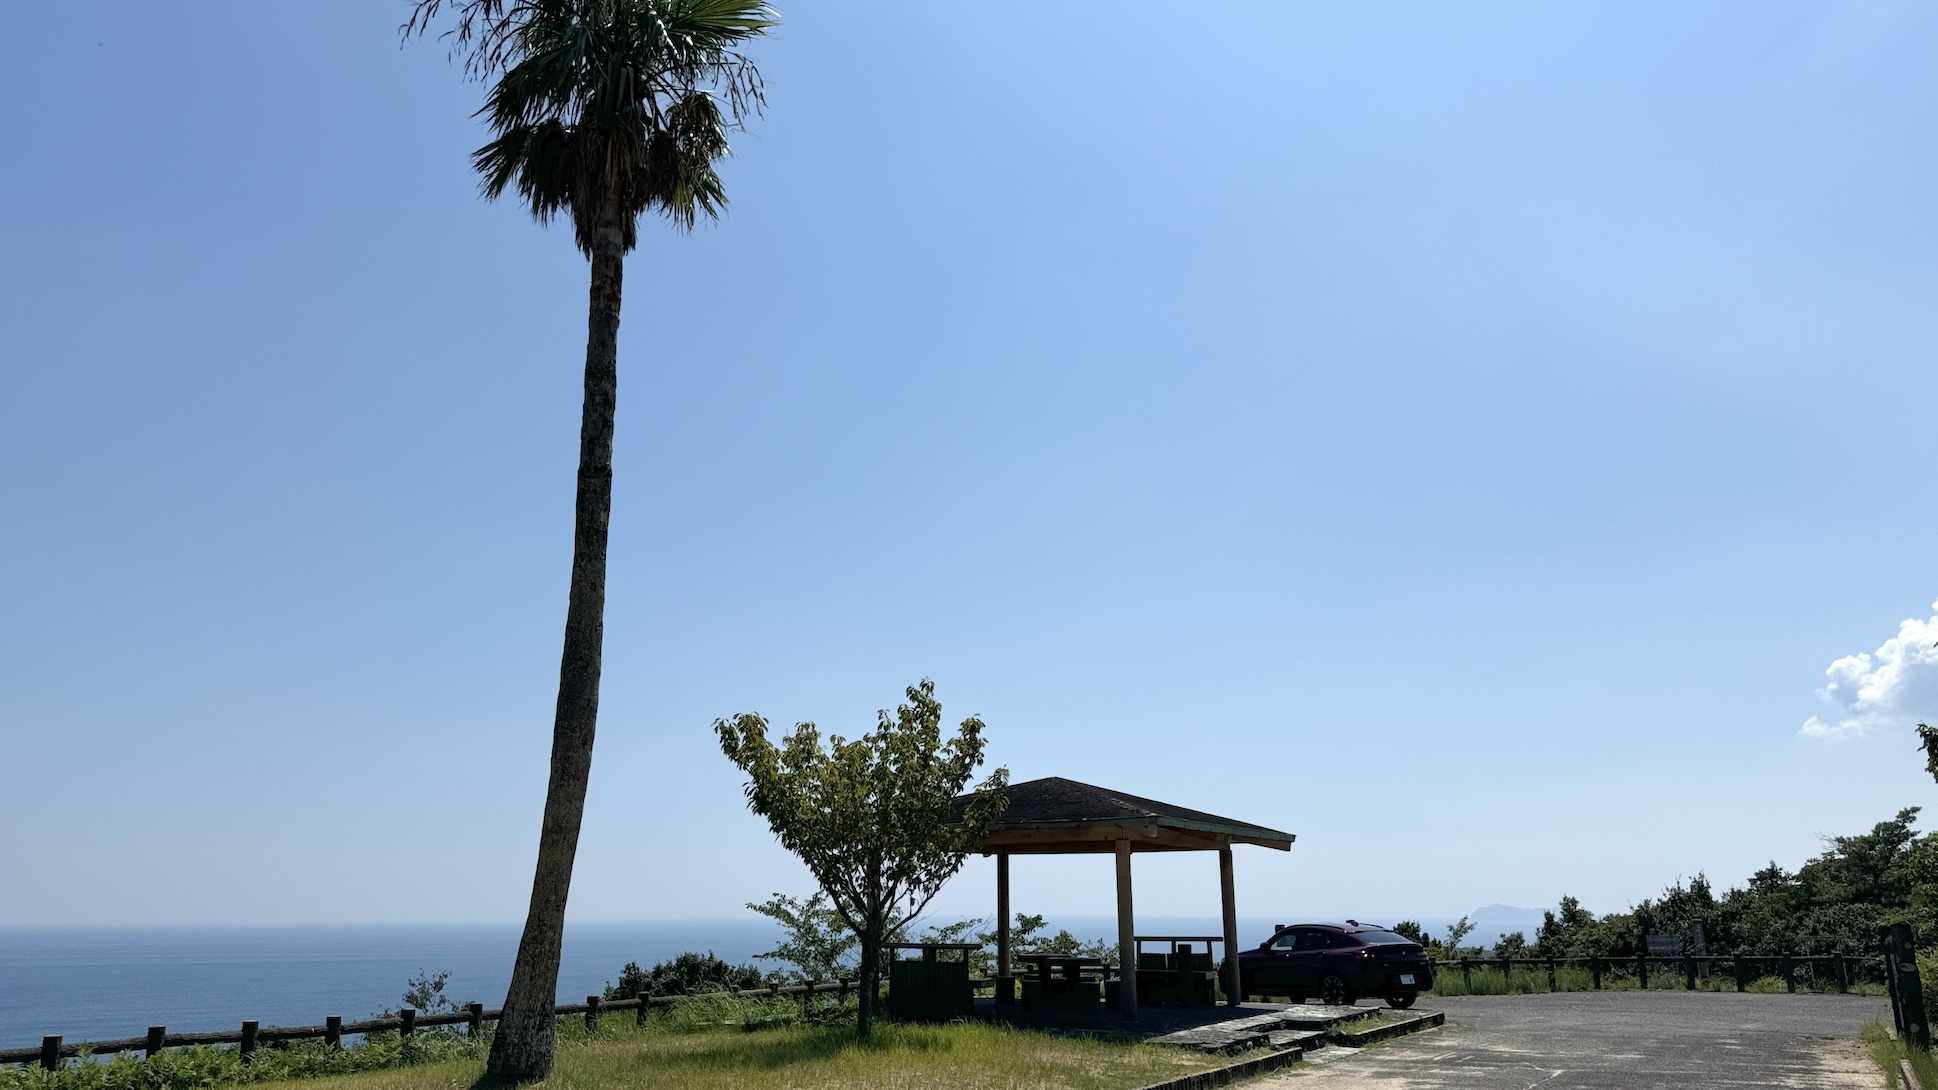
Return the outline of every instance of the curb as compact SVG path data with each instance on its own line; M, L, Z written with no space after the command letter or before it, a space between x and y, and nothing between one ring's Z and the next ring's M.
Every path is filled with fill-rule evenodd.
M1328 1040L1349 1047L1361 1047L1430 1028L1441 1026L1445 1021L1445 1014L1441 1012L1430 1012L1402 1021L1355 1034L1345 1030L1334 1030L1328 1034Z
M1181 1076L1142 1087L1137 1090L1204 1090L1208 1088L1225 1086L1237 1081L1272 1071L1300 1061L1304 1054L1303 1049L1294 1048L1243 1061L1223 1067Z

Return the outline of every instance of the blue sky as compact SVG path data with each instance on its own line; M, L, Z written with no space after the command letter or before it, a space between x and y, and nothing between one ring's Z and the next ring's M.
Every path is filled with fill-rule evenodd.
M987 719L993 759L1019 778L1062 774L1297 832L1293 853L1240 853L1239 898L1247 916L1449 916L1490 901L1616 909L1698 870L1725 884L1937 796L1907 729L1938 714L1938 564L1931 447L1938 282L1937 10L1917 4L1071 5L786 5L784 27L759 47L771 108L736 144L730 217L684 238L654 225L628 265L603 713L572 911L578 919L713 917L810 881L748 812L708 726L740 710L857 734L915 678L933 676L948 713ZM0 734L1 924L510 920L522 916L541 800L567 570L587 270L567 234L475 196L478 99L433 41L398 48L401 2L9 6L0 16L0 76L13 148L0 184ZM1017 908L1089 916L1111 911L1104 860L1028 861L1017 868ZM1215 908L1213 860L1139 859L1139 908L1176 915ZM975 860L937 904L946 914L988 911L989 866Z

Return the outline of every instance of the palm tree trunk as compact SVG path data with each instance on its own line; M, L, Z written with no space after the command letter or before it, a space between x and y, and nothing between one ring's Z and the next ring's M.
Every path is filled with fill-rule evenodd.
M493 1039L484 1079L496 1083L530 1082L547 1077L553 1066L556 994L565 912L589 779L599 697L617 377L616 352L622 293L623 251L618 228L600 231L592 255L573 562L560 671L549 781L530 905L503 1012Z

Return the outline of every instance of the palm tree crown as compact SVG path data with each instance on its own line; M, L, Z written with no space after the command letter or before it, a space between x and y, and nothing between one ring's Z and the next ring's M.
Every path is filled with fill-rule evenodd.
M577 246L590 257L604 232L615 232L621 254L636 247L638 216L649 210L662 213L677 226L690 228L701 214L716 217L727 201L713 164L728 153L727 131L762 102L758 72L736 47L778 22L768 7L754 0L552 0L528 5L523 21L508 35L505 68L481 112L497 137L473 154L485 195L493 199L514 188L539 221L570 215Z

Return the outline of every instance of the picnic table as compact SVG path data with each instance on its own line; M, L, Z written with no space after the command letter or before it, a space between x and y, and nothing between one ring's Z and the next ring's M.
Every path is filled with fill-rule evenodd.
M1170 1005L1210 1005L1216 1001L1217 975L1211 952L1212 944L1225 942L1222 936L1186 936L1160 935L1133 937L1136 948L1136 989L1139 1002ZM1163 952L1145 952L1142 948L1145 943L1168 943L1169 949ZM1204 944L1201 952L1193 948L1200 943Z
M1020 955L1017 959L1035 970L1021 981L1021 1006L1024 1010L1095 1012L1103 998L1103 977L1108 967L1099 959L1081 956L1047 954Z

